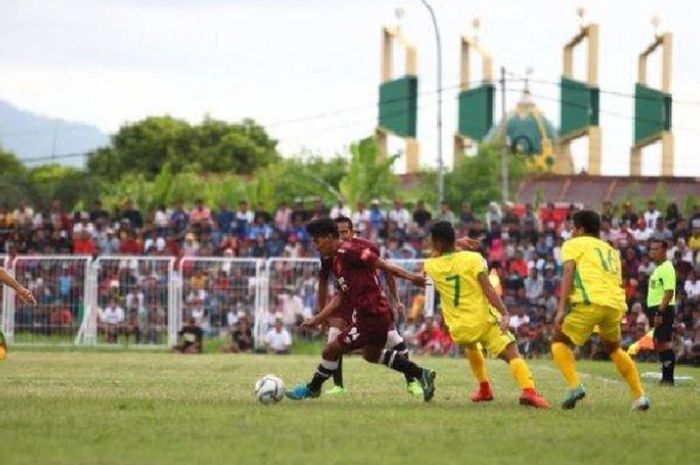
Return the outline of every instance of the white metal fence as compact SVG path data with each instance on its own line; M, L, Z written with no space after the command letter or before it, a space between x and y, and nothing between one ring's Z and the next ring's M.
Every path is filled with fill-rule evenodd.
M282 318L286 325L293 326L318 310L317 303L319 260L310 258L281 258L261 259L198 257L184 257L177 263L175 257L101 256L94 260L86 256L21 256L9 261L0 256L0 264L4 262L8 271L34 292L38 302L36 306L21 304L11 289L0 290L0 300L3 304L2 318L7 338L12 343L71 343L83 345L102 344L129 344L141 347L173 346L184 323L193 318L208 335L227 336L240 318L246 318L252 323L255 346L260 347L269 328L276 318ZM398 294L409 312L413 305L424 306L430 312L432 298L422 299L424 290L405 280L397 279ZM393 260L401 266L417 273L422 270L422 260Z

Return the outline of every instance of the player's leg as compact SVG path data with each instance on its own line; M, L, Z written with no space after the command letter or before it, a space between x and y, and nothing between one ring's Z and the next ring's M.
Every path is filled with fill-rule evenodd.
M481 346L479 343L464 344L464 353L468 360L472 371L479 384L479 386L476 391L472 394L471 399L474 402L484 402L493 400L494 398L486 367L486 363Z
M327 391L327 394L333 395L346 393L347 391L344 385L342 365L343 357L342 354L338 360L338 364L337 368L333 373L333 379L334 387ZM331 318L329 322L328 338L327 342L330 343L334 341L340 335L342 331L348 324L341 318Z
M664 312L655 311L655 316L661 317L662 320L661 325L655 327L654 334L654 338L655 348L658 354L661 365L661 370L662 376L661 385L674 386L674 376L676 357L672 347L674 312L673 307L670 307ZM654 318L650 318L650 321L654 322Z
M390 350L397 352L409 360L409 351L404 339L400 334L393 323L390 329L387 333L387 340L386 347ZM405 378L407 385L407 391L412 395L419 397L423 395L421 386L417 379L406 374Z
M621 337L621 313L609 309L600 309L608 316L600 322L600 335L604 349L609 355L611 359L615 364L618 370L629 386L634 400L632 408L636 410L647 410L650 405L649 399L644 395L638 370L636 365L628 353L621 349L620 345Z
M562 405L563 409L573 409L578 401L586 397L586 391L576 370L576 365L574 355L571 349L572 345L582 346L589 338L597 322L594 317L591 307L579 305L565 317L561 327L556 329L552 337L551 349L554 362L562 373L567 382L568 390Z
M342 345L338 337L335 340L327 344L322 354L322 359L309 383L296 386L295 388L286 392L286 396L291 399L296 400L319 397L321 393L322 385L331 377L338 366L338 360L346 350L346 347Z
M538 408L549 408L550 406L547 400L540 396L536 390L533 377L528 365L519 353L515 339L510 333L501 332L499 327L495 325L494 326L485 342L489 349L508 364L510 368L511 374L521 387L522 391L519 401L521 405L530 406Z
M370 343L363 348L363 356L369 363L380 363L394 370L419 381L421 386L424 400L429 401L433 398L435 389L434 382L436 374L432 369L421 367L395 350L383 349L384 344Z

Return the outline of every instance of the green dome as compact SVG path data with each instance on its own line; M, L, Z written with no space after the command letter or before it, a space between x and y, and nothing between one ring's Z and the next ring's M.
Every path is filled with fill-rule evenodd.
M528 98L527 93L521 102L519 102L515 110L511 111L506 118L505 124L507 139L512 152L528 156L534 164L550 170L554 163L554 152L557 141L557 132L552 124L534 104ZM485 138L486 142L496 143L502 139L504 123L502 121L491 129Z

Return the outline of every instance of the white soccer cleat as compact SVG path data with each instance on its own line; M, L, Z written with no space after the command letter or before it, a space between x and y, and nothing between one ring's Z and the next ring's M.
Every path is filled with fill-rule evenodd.
M632 406L632 410L639 411L645 411L649 409L650 407L650 401L648 397L644 395L641 396L641 397L634 401Z

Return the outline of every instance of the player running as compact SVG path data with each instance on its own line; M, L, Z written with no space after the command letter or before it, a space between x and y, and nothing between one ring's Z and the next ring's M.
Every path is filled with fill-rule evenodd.
M347 304L353 309L351 324L332 341L327 344L322 354L322 359L311 381L286 392L288 398L298 400L320 396L323 383L330 378L338 367L338 361L341 356L354 350L361 350L364 359L371 363L380 363L420 381L425 401L430 401L434 395L434 380L436 375L433 370L420 367L395 350L383 350L392 321L391 306L379 283L376 270L382 270L411 281L420 286L425 285L425 278L383 260L362 240L340 241L337 224L331 218L320 218L309 223L307 229L322 257L332 259L333 273L339 291L330 302L318 315L305 321L302 325L308 328L315 327L323 323L341 307L341 300L346 299Z
M622 283L620 256L618 251L599 238L601 222L599 215L591 210L582 210L573 215L573 238L565 242L562 248L562 260L564 264L560 298L555 317L555 329L551 348L554 361L568 382L569 391L561 407L565 409L573 409L578 401L586 397L586 391L576 371L574 356L568 344L582 345L586 342L597 324L604 348L629 386L635 400L632 406L633 410L647 410L650 406L649 400L644 394L636 365L627 353L620 348L621 334L621 319L627 308ZM568 305L569 313L564 315Z
M328 342L332 342L351 322L352 308L343 301L339 310L328 319ZM318 295L319 307L323 308L326 302L329 278L332 272L332 258L322 259L322 265L320 274ZM409 352L404 340L397 330L395 322L396 316L387 334L387 346L390 350L395 351L409 359ZM344 215L334 219L338 229L340 240L346 241L355 237L352 220ZM388 288L398 315L404 315L405 309L399 297L395 277L391 274L385 274ZM343 357L341 356L338 361L338 367L334 372L333 377L334 387L325 393L332 395L342 394L347 392L343 379L342 363ZM416 379L406 375L407 390L409 394L418 397L423 395L421 385ZM376 245L369 241L364 241L377 256L381 255ZM360 241L364 239L356 238Z
M485 346L489 351L508 363L512 374L523 390L519 400L520 404L540 408L549 408L549 403L537 393L530 370L518 351L514 336L508 331L509 315L507 310L490 283L487 264L482 256L477 252L456 250L455 230L450 222L440 221L431 226L431 239L435 257L426 260L425 271L431 279L440 295L443 315L451 336L455 343L466 348L471 367L480 384L479 389L471 399L476 402L493 400L493 395L482 352L477 347L479 343Z
M27 303L36 304L36 301L31 291L25 288L9 274L7 272L3 267L0 267L0 285L5 285L14 289L21 301ZM3 333L0 327L0 361L4 360L8 351L7 344Z

